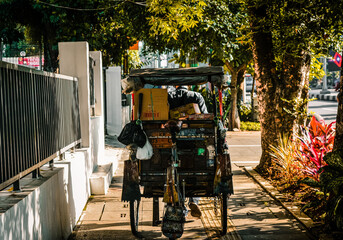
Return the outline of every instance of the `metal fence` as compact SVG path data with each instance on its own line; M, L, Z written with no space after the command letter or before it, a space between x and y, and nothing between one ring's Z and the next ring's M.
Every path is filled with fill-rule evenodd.
M39 71L0 61L0 189L3 189L56 157L81 142L80 119L78 101L78 83L76 78L69 77L57 74Z

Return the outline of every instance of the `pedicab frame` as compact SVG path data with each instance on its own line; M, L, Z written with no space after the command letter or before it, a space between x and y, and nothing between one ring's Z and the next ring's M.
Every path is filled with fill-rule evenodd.
M208 84L213 105L213 114L214 118L210 120L183 120L183 124L189 126L178 134L178 142L182 142L178 147L178 151L186 153L182 160L177 172L177 178L179 183L183 183L184 197L218 197L220 200L222 235L226 234L227 230L227 200L229 195L233 194L232 172L231 167L230 157L225 139L225 130L222 123L222 104L221 91L228 87L224 74L223 67L213 67L186 68L174 69L135 69L131 71L129 76L122 84L124 93L129 93L143 88L145 84L157 86L166 86L199 85ZM130 199L130 221L132 233L138 237L139 213L140 197L153 198L153 225L159 224L159 197L163 197L165 188L166 174L166 168L170 162L171 154L167 154L170 149L154 149L154 153L160 156L152 162L150 160L138 161L139 176L140 180L139 185L144 187L144 191L139 198ZM166 137L165 129L161 128L168 120L162 121L154 120L152 121L142 121L143 128L145 129L149 140L157 137L150 132L156 131L164 132L163 137ZM208 161L208 150L205 150L205 154L201 156L194 154L194 150L200 144L203 148L202 142L213 142L215 152L213 166ZM189 151L187 149L187 142L191 147L196 146ZM197 126L205 126L204 128L192 127L192 125ZM194 162L188 165L185 163L192 161ZM186 167L182 169L182 162Z

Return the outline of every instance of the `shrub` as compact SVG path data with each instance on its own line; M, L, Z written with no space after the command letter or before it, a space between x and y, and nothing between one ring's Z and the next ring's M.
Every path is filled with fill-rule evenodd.
M326 221L333 229L343 230L343 161L342 157L343 155L343 151L342 150L329 153L325 156L325 160L327 165L323 167L323 171L320 176L320 182L322 186L323 193L329 193L329 197L327 205L327 212Z
M333 229L343 230L343 150L332 153L335 132L334 123L326 125L324 121L317 121L315 117L312 117L308 126L299 126L300 132L294 139L286 136L280 136L277 145L270 148L270 153L273 160L273 181L275 186L281 187L289 193L292 192L293 200L298 198L302 206L302 210L308 214L315 220L320 220L325 216L326 223Z
M311 177L317 181L319 180L320 169L326 165L326 164L323 158L328 153L332 151L334 139L335 129L333 123L326 125L325 122L320 122L313 116L310 122L308 127L300 126L301 132L297 137L299 141L299 145L298 158L301 163L303 167L303 171L307 176Z
M273 173L278 175L277 177L282 183L286 183L288 186L297 182L302 175L300 169L299 163L296 156L297 148L297 144L288 137L288 135L280 135L277 142L277 146L270 146L270 154L272 158L274 165L274 170L278 171Z
M326 216L325 220L328 225L329 226L334 229L343 230L343 160L342 158L343 154L343 150L339 150L332 152L328 153L324 158L326 165L320 169L321 173L318 182L311 178L307 177L303 182L311 186L318 187L324 192L325 199L327 199L326 206Z
M241 121L246 122L251 120L251 116L252 112L251 105L243 105L243 104L239 106L239 116Z
M260 131L261 129L260 123L258 122L241 122L240 129L243 131Z

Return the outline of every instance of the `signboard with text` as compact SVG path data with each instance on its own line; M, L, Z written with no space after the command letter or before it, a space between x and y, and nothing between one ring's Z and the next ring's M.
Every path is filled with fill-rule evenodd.
M37 56L33 56L35 57L19 57L18 60L18 64L21 65L25 65L33 67L39 67L40 65L40 58ZM44 58L42 58L42 65L44 65Z

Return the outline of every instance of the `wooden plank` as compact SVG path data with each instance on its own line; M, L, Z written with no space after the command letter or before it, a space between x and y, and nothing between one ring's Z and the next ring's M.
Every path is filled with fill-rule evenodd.
M155 68L137 69L133 69L130 73L130 77L139 76L137 77L156 76L173 76L177 75L188 76L211 75L215 75L219 74L223 75L224 73L223 67L219 66L214 66L212 67L208 67L186 68Z
M130 81L139 82L143 82L144 84L161 85L197 85L204 84L208 82L209 82L208 75L154 75L146 75L138 77L139 76L130 76L128 80ZM212 75L211 78L211 82L212 82L217 85L223 85L225 84L224 75L219 74L217 75ZM136 84L139 85L141 84Z

